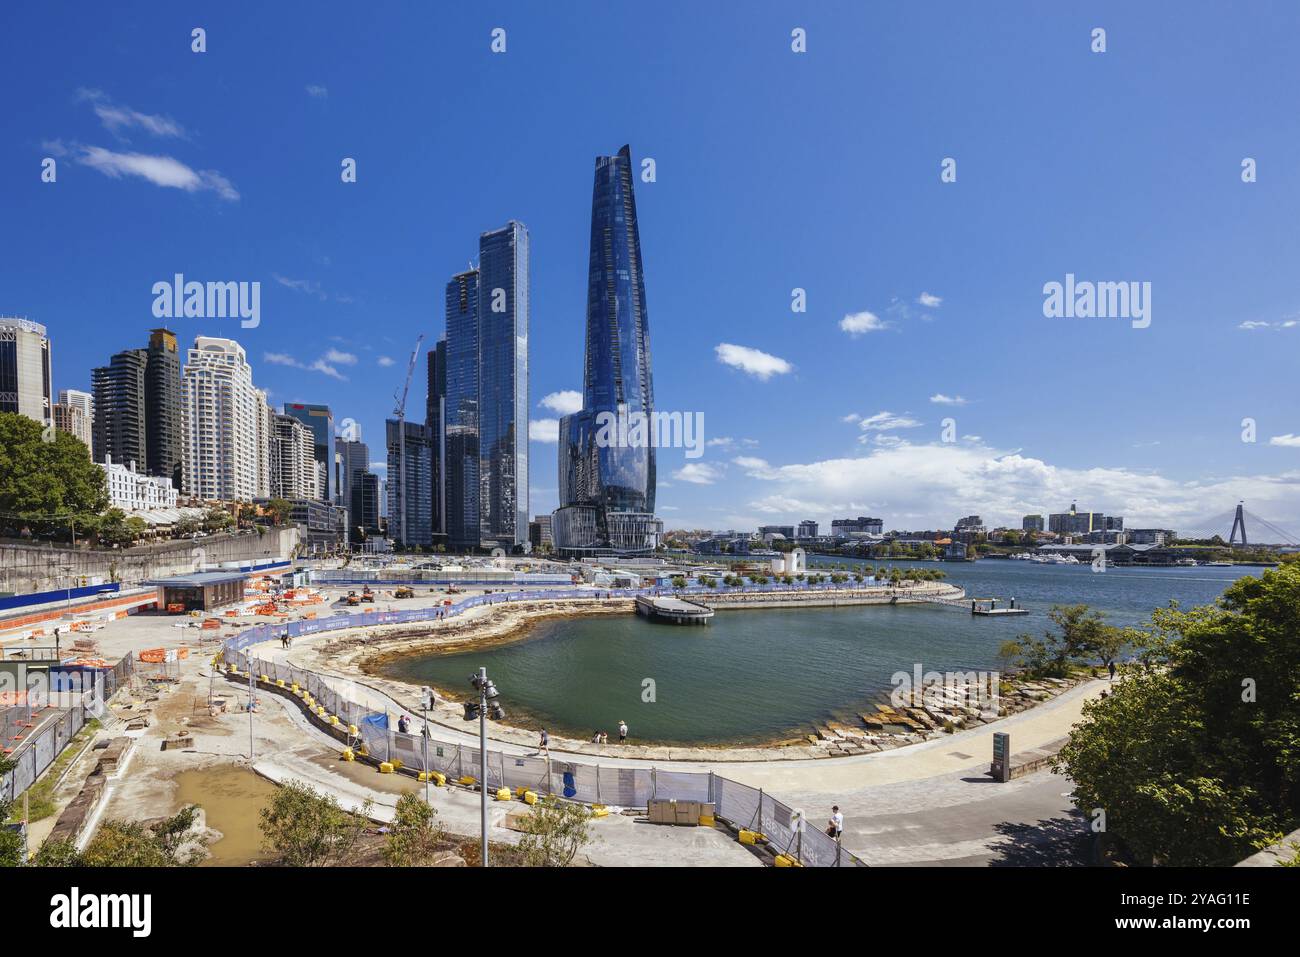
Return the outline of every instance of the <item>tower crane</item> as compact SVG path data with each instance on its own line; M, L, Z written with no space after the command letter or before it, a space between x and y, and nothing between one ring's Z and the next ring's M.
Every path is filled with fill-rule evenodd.
M401 534L399 540L404 547L407 543L406 512L406 476L405 437L405 409L411 381L424 336L422 332L417 338L409 361L404 383L400 393L395 391L394 396L396 403L394 414L397 422L399 443L398 472L398 518Z

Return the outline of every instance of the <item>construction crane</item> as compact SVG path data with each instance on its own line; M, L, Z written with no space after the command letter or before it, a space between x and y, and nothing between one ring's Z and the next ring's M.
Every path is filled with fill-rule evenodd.
M395 392L396 405L394 413L397 422L399 443L398 474L398 518L401 534L399 540L404 547L407 543L406 513L405 424L405 409L410 386L424 334L422 332L417 339L410 358L404 384L400 392ZM389 476L390 483L393 476Z

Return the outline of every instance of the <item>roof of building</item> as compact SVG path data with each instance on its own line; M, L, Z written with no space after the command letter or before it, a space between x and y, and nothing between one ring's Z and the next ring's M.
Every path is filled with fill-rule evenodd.
M233 581L241 581L247 578L249 573L236 570L224 570L222 571L200 572L149 580L144 584L156 586L185 587L199 587L218 584Z

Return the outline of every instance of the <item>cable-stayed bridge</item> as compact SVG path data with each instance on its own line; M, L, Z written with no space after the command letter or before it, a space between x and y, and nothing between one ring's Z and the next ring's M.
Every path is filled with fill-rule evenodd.
M1251 545L1300 545L1300 537L1286 530L1246 509L1244 503L1238 503L1234 509L1198 522L1194 527L1177 530L1179 537L1185 539L1208 539L1217 535L1230 545L1238 546Z

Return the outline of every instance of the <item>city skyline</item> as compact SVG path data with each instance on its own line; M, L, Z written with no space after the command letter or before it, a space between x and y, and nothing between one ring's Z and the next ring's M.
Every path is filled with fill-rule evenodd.
M1041 11L999 28L999 57L989 62L967 42L979 16L951 5L933 25L907 10L804 15L768 5L755 11L755 28L722 44L719 15L673 13L629 32L630 14L605 10L552 27L527 9L509 13L510 52L493 60L484 23L452 10L444 29L484 42L459 44L425 76L386 67L364 81L318 66L341 39L275 10L262 37L235 36L216 12L207 29L246 59L273 55L285 65L276 80L235 75L215 45L204 61L178 49L165 85L132 68L122 50L158 43L188 23L158 18L130 39L106 12L92 11L73 30L101 37L65 82L31 85L25 65L60 48L67 36L17 10L19 95L0 126L17 148L3 158L11 230L0 242L0 309L45 325L52 341L53 389L90 390L90 371L148 334L152 284L180 272L203 281L261 281L261 325L245 330L237 319L167 321L185 346L201 335L239 341L272 403L323 403L378 436L417 333L437 339L445 278L464 266L463 236L514 217L532 231L531 515L554 509L558 420L577 393L590 157L624 140L655 163L655 181L637 183L654 294L659 405L703 412L709 444L701 461L660 450L659 512L667 527L733 528L878 513L895 527L944 527L969 512L1015 528L1025 513L1058 511L1075 499L1143 526L1188 529L1240 500L1287 529L1300 524L1300 424L1286 385L1300 328L1294 285L1270 265L1298 251L1286 210L1298 191L1295 136L1273 128L1268 98L1229 99L1222 90L1293 72L1281 31L1207 62L1191 52L1203 31L1231 30L1231 15L1205 7L1196 28L1117 7L1104 16L1114 43L1103 58L1091 55L1073 18ZM1100 319L1046 319L1043 284L1071 277L1152 282L1151 327ZM492 119L465 118L468 145L449 152L393 109L362 111L378 84L406 88L444 119L468 87L498 104ZM586 47L597 68L651 62L671 35L677 70L617 92L588 87L554 48L561 36ZM864 97L854 124L834 123L813 104L849 76L866 49L869 90L889 81L893 102ZM991 91L1040 128L968 121ZM876 36L925 38L928 55L911 65ZM525 151L495 150L486 136L496 124L522 132ZM276 165L240 156L238 115ZM1222 390L1202 387L1214 364L1250 371ZM807 59L791 59L787 37L795 18L809 31ZM1189 86L1203 107L1195 117L1166 105ZM714 88L725 110L682 97L693 88ZM980 82L952 86L976 56L986 70ZM627 45L609 51L592 39L623 27ZM554 75L547 92L528 88L527 75L540 68ZM870 146L877 136L903 145L885 162ZM339 182L339 161L357 158L357 183ZM41 159L59 160L57 183L39 181ZM1241 182L1242 157L1258 159L1259 181ZM940 182L941 160L957 158L957 182ZM282 46L299 26L310 55ZM1040 71L1034 90L1015 83L1026 66ZM168 157L197 178L138 159ZM806 291L807 313L791 312L793 289ZM1064 114L1037 109L1046 102L1076 105Z

